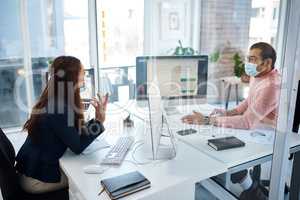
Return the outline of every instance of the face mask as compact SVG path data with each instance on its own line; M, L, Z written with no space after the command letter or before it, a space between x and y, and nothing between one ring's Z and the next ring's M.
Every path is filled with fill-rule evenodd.
M257 68L257 64L255 64L247 62L246 64L245 62L245 71L247 75L252 76L254 77L258 75L259 72L258 72L256 68Z

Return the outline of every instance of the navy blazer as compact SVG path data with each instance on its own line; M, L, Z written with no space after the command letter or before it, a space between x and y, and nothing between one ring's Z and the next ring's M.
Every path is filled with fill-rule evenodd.
M79 154L105 130L103 126L98 120L91 120L84 125L80 132L72 125L68 125L70 121L67 110L62 114L55 113L53 114L42 114L37 126L34 130L38 136L37 140L33 141L31 137L27 136L26 140L17 155L16 160L17 161L16 168L18 172L27 176L40 180L40 181L52 183L59 182L61 176L59 166L59 160L68 148L76 154Z

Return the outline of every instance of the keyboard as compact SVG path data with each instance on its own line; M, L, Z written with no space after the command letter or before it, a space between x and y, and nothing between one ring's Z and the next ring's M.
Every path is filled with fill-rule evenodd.
M114 146L112 147L111 148L102 161L101 164L114 165L120 165L124 159L127 153L134 141L134 138L132 137L120 137Z

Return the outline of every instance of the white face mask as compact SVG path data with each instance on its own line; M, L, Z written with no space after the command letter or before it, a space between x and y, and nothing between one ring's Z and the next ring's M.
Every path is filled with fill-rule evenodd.
M257 64L253 64L253 63L246 62L245 65L245 71L247 75L252 76L254 77L258 75L259 73L257 70Z

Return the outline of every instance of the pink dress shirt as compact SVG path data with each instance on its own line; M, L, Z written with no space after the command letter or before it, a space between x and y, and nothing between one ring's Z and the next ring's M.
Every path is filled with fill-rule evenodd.
M252 129L260 127L263 124L267 124L275 126L278 114L278 109L280 93L281 78L279 73L275 68L272 71L265 75L261 77L251 77L250 82L250 88L248 97L235 108L238 114L234 116L225 116L216 118L216 125L229 128L244 129Z

